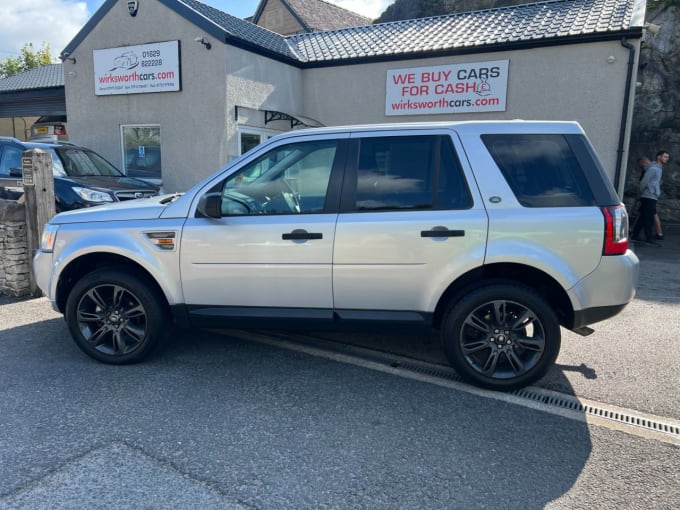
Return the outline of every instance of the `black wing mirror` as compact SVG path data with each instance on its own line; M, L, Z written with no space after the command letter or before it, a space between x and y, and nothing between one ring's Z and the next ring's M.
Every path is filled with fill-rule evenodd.
M207 193L200 198L197 208L198 217L220 218L222 217L221 210L222 199L220 193Z
M10 177L16 177L21 178L22 176L22 169L20 168L11 168L10 167L9 172Z

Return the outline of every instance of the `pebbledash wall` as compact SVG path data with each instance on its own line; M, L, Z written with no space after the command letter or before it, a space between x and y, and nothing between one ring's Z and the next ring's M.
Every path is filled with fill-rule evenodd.
M624 181L635 78L642 28L623 27L620 36L556 39L553 45L539 44L503 52L500 44L490 49L480 46L478 52L454 50L423 52L417 58L381 57L338 59L301 64L266 47L260 52L234 35L223 36L224 27L212 29L211 20L195 13L196 3L189 0L140 0L134 17L128 10L128 1L107 0L62 54L70 135L72 140L95 149L121 168L125 167L121 136L121 125L159 126L162 155L162 180L166 192L182 192L241 154L241 134L253 132L264 138L293 128L289 117L266 116L267 111L314 119L324 125L369 123L501 119L577 120L584 127L600 156L610 178L621 191ZM507 62L505 106L502 111L479 111L452 114L386 115L386 95L390 87L390 71L425 68L435 71L462 64L483 69L487 62ZM95 51L117 48L122 56L129 47L155 44L177 40L179 60L179 90L171 92L95 95ZM632 17L631 26L644 18L644 0L624 0L618 4L632 6L639 11ZM343 30L332 34L340 40L352 33ZM419 98L407 94L403 100ZM134 72L144 72L140 66Z

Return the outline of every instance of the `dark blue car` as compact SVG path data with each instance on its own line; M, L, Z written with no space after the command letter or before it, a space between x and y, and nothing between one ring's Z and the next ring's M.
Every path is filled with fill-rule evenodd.
M39 148L51 154L53 163L54 185L57 212L94 206L102 204L158 195L159 191L158 187L146 181L127 176L94 151L68 142L23 142L15 138L7 137L0 137L0 178L21 179L21 158L23 152L35 148ZM16 199L22 194L22 190L15 188L0 188L0 198Z

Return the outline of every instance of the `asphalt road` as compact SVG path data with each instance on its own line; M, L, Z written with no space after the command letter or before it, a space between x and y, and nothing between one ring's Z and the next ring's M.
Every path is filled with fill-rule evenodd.
M295 348L295 336L269 342L254 341L237 332L180 332L162 353L146 363L125 368L101 365L84 356L70 339L62 317L52 311L44 299L17 300L0 297L0 509L119 508L369 509L572 508L680 509L680 442L660 439L640 430L582 420L572 413L555 413L445 381L376 368L358 358L346 360L334 355L337 336L316 343L319 355ZM597 325L595 334L585 338L566 332L557 366L537 386L568 395L680 422L678 358L680 319L680 253L669 235L664 247L639 249L642 274L636 300L618 317ZM425 361L435 366L443 360L435 337L342 336L342 342ZM325 341L330 355L323 355Z

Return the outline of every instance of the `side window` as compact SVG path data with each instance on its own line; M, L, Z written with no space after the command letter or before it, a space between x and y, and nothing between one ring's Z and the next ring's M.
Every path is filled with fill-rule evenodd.
M317 213L323 211L331 173L337 149L337 140L306 142L285 145L272 150L244 167L225 181L222 191L222 215L236 215L288 214Z
M355 208L359 211L414 209L455 209L470 208L471 199L459 161L449 139L441 136L404 136L395 137L363 138L360 143L357 171L356 196Z
M2 152L2 157L0 163L0 173L5 174L9 174L11 168L17 168L21 169L22 167L21 156L22 158L22 150L18 148L10 146L5 146Z
M562 135L520 135L505 134L501 135L482 135L482 140L520 203L525 207L562 207L595 205L594 197L584 172L566 138Z

